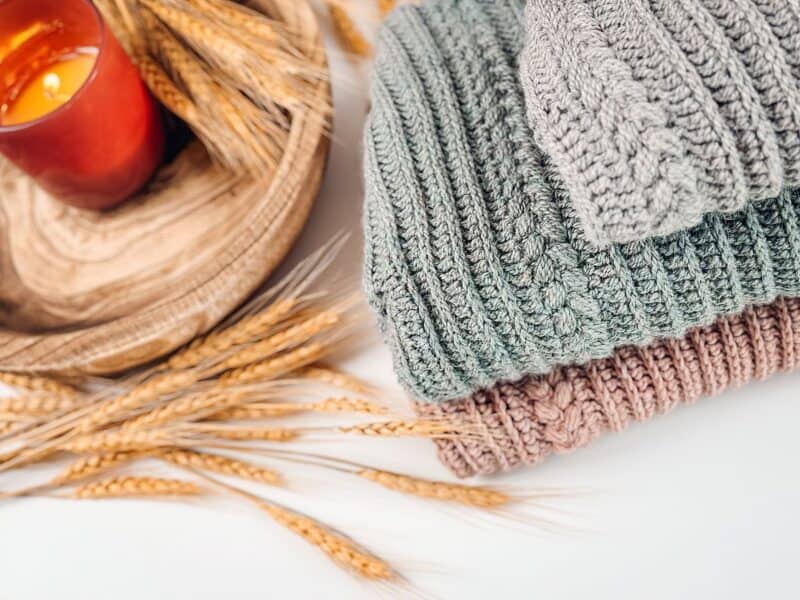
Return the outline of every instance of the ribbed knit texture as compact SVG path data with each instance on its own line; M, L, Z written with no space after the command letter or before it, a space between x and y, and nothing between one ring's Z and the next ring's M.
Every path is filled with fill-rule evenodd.
M740 210L746 202L774 197L784 185L800 185L800 83L797 66L800 37L800 10L796 0L529 0L526 9L526 44L519 67L530 123L537 143L550 157L565 186L588 239L599 244L631 241L678 231L697 224L706 212Z
M610 358L594 361L582 366L559 368L545 376L527 377L513 383L502 383L465 399L441 404L419 404L417 412L427 417L444 417L475 424L481 433L478 440L437 442L441 461L458 475L490 474L525 464L537 464L552 454L565 453L586 445L605 431L621 431L633 421L643 421L673 408L745 383L800 367L800 300L779 300L771 304L747 310L742 314L721 319L711 326L694 330L684 338L658 342L644 348L626 347L619 350Z
M518 76L518 58L522 45L523 0L442 0L398 9L389 18L379 37L371 97L372 107L365 133L366 209L365 288L393 354L396 373L411 394L428 402L459 398L503 380L515 380L526 374L546 373L555 366L609 356L615 347L682 335L691 327L708 324L720 315L741 312L746 305L770 302L778 295L800 296L800 194L788 191L771 200L754 203L729 216L707 215L697 227L671 236L600 249L585 240L570 200L533 142Z

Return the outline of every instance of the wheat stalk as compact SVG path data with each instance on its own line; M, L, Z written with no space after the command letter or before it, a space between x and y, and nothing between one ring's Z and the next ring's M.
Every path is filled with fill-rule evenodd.
M215 421L232 421L259 420L270 418L283 417L300 413L306 411L306 405L290 403L282 403L284 404L250 405L230 408L214 414L208 419Z
M372 54L372 50L371 46L358 29L352 19L344 8L336 3L329 3L328 9L333 27L339 41L346 50L357 56L364 57L368 57Z
M349 461L319 454L297 451L270 448L260 450L260 452L274 459L313 465L354 475L377 484L392 491L424 498L456 503L480 509L492 509L501 507L515 502L518 498L492 488L429 480L380 469Z
M202 490L198 485L187 481L146 477L116 477L111 479L88 483L75 489L71 494L74 499L95 499L137 497L192 496L201 494Z
M50 378L36 375L18 373L0 372L0 382L14 388L34 392L45 392L52 395L64 397L72 397L77 396L80 392L73 387Z
M240 497L254 504L271 517L274 521L297 535L319 549L341 567L366 579L378 581L395 581L399 579L398 574L389 563L356 544L350 539L333 528L307 516L223 482L193 469L194 473L214 486Z
M238 420L256 420L268 418L283 417L305 412L333 413L342 412L348 412L370 414L386 414L387 408L366 400L346 398L327 398L321 401L312 403L286 403L264 404L252 404L244 406L233 407L213 414L210 419L215 421Z
M215 25L196 15L193 11L180 8L173 2L165 3L160 0L138 0L154 13L213 66L230 79L235 79L236 83L253 98L257 98L263 103L267 92L274 98L268 100L265 108L269 109L273 101L289 109L296 108L310 100L319 100L319 92L305 88L300 79L292 79L292 75L307 77L317 80L327 74L310 60L297 60L293 56L280 53L277 48L271 49L267 46L249 47L240 36L233 32Z
M197 339L171 357L166 364L167 368L177 370L192 368L222 356L237 347L266 337L299 313L301 309L313 300L314 296L307 294L308 287L321 275L331 262L346 238L345 236L336 236L329 243L325 244L296 266L275 286L258 296L214 331Z
M295 370L317 360L325 353L326 349L323 344L315 342L295 349L282 355L240 368L229 371L219 379L225 385L235 385L267 380Z
M279 352L305 342L318 334L330 329L340 322L341 316L334 310L324 311L313 317L276 334L246 347L226 359L215 367L221 370L230 370L263 361Z
M413 421L389 421L341 426L337 428L339 432L364 436L377 437L421 437L434 439L466 436L469 432L451 422L417 420Z
M134 19L128 4L129 0L96 0L96 3L106 19L112 26L116 35L126 47L126 49L137 66L144 81L156 98L169 110L188 124L213 152L217 147L214 136L215 132L209 128L209 122L201 116L198 109L170 78L162 66L157 63L149 53L147 39Z
M139 409L164 396L181 391L197 383L200 377L199 373L192 371L176 371L156 376L142 383L123 395L99 404L96 408L83 417L74 427L75 431L89 432L109 423L131 411Z
M29 422L36 419L36 415L12 412L0 412L0 422Z
M13 434L24 428L25 424L17 421L4 421L0 423L0 436L5 436ZM0 464L4 461L0 460Z
M367 579L376 580L391 580L396 578L396 573L386 561L360 548L349 539L317 521L305 515L262 500L256 504L278 523L304 539L321 550L339 565Z
M198 50L210 61L221 58L227 59L235 58L247 64L259 65L284 73L317 80L327 78L327 69L312 61L299 47L301 43L300 36L275 21L246 9L242 10L228 2L201 0L138 0L154 12L167 24L191 44L199 45ZM249 31L259 29L259 33L266 34L266 38L253 35ZM204 10L196 9L199 4L206 5ZM203 35L211 36L203 39Z
M284 25L242 5L233 3L226 0L187 0L187 4L208 15L214 15L225 25L251 37L254 43L265 44L271 44L284 50L295 56L302 56L292 39L298 35Z
M251 341L269 331L272 327L291 314L299 300L292 298L286 298L273 304L261 313L248 317L229 327L197 340L168 360L167 365L172 369L184 369L196 366L206 360L220 355L234 347Z
M52 484L59 485L69 483L88 478L101 473L105 472L132 461L145 455L144 453L136 451L110 451L80 457L72 463L52 480Z
M77 395L53 395L49 392L44 394L40 394L0 398L0 413L30 416L39 416L46 415L62 411L72 410L82 405L84 401Z
M93 434L83 435L70 441L62 443L59 447L60 450L79 454L146 450L167 445L174 445L176 439L166 430L142 430L124 431L112 430Z
M183 430L187 433L197 433L223 440L242 441L256 441L289 442L298 439L302 434L301 430L284 428L236 427L226 427L208 424L210 425L199 425Z
M165 451L159 456L168 463L183 467L188 467L257 482L269 485L278 485L282 484L282 478L277 472L249 463L223 456L189 450L175 449L170 449Z
M262 177L273 170L282 157L291 124L291 115L285 110L306 109L308 118L326 122L331 111L325 90L328 74L321 49L278 21L226 0L98 0L98 6L139 68L148 87L165 106L188 124L201 140L214 160L225 168L241 174Z
M353 376L331 368L318 366L311 366L300 370L296 373L298 377L310 379L322 383L344 390L366 395L372 393L372 389L368 386Z
M215 141L214 132L209 129L209 124L202 118L198 109L190 99L174 84L165 71L153 58L141 51L134 51L132 57L138 68L143 79L158 100L169 110L188 124L210 149L214 153L218 152L218 145Z
M212 157L224 167L237 172L246 171L254 165L253 152L258 156L258 165L265 165L271 168L277 165L286 141L285 131L275 125L271 118L245 99L238 91L227 89L207 71L201 61L174 37L149 10L142 10L141 14L148 32L148 40L155 53L169 70L174 80L179 82L201 112L206 114L215 112L218 118L207 124L207 128L216 127L211 138L216 143L208 148Z
M388 413L388 409L381 405L366 400L341 397L332 397L308 405L308 411L333 413L340 412L348 412L379 415Z
M198 418L222 409L240 404L244 398L244 393L239 391L232 391L220 392L213 389L209 391L175 399L163 405L125 422L121 426L122 430L130 430L150 428L168 423L184 418L191 417Z
M355 472L361 478L371 481L391 490L420 497L458 503L469 506L480 508L494 508L508 504L513 500L511 496L491 488L433 481L381 470L365 468Z

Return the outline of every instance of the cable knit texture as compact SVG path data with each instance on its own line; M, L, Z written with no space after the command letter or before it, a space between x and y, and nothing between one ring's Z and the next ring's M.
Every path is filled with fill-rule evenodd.
M365 288L393 354L396 372L413 397L435 402L463 397L497 382L550 371L555 366L610 356L615 347L648 344L657 338L682 336L690 327L711 324L719 315L740 313L746 305L769 303L779 295L800 296L800 194L787 189L771 200L748 203L735 214L706 216L695 228L668 236L601 248L587 241L568 194L533 141L518 75L523 39L523 0L442 0L401 7L390 16L379 37L371 96L372 107L365 133L366 210ZM796 27L793 13L775 19L771 29Z
M643 421L673 408L745 383L800 367L800 299L780 299L771 304L746 310L740 315L720 319L710 326L693 330L683 338L657 342L644 348L624 347L611 357L579 366L558 368L545 376L527 377L513 383L501 383L465 399L439 404L419 404L416 410L425 417L445 417L476 424L481 434L478 440L437 442L441 461L461 477L507 470L520 465L539 463L551 454L565 453L586 445L604 432L622 430L634 421Z
M588 240L601 245L669 234L697 224L706 212L736 212L747 202L775 197L783 185L800 185L800 81L797 77L797 46L800 41L800 12L797 0L528 0L525 13L526 41L519 67L531 127L537 144L548 154L565 185Z

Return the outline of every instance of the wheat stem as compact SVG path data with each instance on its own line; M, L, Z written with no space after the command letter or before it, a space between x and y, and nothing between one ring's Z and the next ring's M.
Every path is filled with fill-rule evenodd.
M219 379L225 385L248 383L270 379L295 370L317 360L325 353L326 349L323 344L316 342L300 347L273 358L227 372Z
M230 391L220 392L213 389L197 394L174 399L133 419L127 421L122 424L121 429L126 431L149 428L166 424L184 418L198 419L226 408L236 406L244 400L245 394L240 391Z
M177 441L175 437L166 430L147 430L119 431L113 430L93 434L83 435L64 443L60 446L61 450L77 454L148 450L154 448L167 445L174 445Z
M302 435L302 431L297 429L275 428L255 428L227 427L209 424L199 424L183 429L182 432L190 434L195 433L224 440L241 441L261 441L284 442L294 441Z
M354 22L345 9L341 6L335 3L330 3L328 8L334 30L342 46L348 51L357 56L364 57L368 57L372 54L372 50L371 46L358 29Z
M80 457L50 481L54 485L61 485L85 479L110 470L147 455L146 453L138 451L110 451Z
M168 449L161 454L161 458L167 462L182 467L189 467L270 485L279 485L283 482L281 476L275 471L225 456L182 449Z
M369 552L333 528L307 516L225 483L201 473L196 473L213 485L251 502L271 517L274 521L318 548L341 567L368 580L391 581L399 579L397 573L389 563Z
M281 417L297 414L305 411L305 405L288 403L282 404L250 405L230 408L210 416L208 420L219 421L235 421L258 420Z
M182 351L170 358L167 364L172 369L184 369L196 366L205 360L218 356L238 345L244 344L269 331L272 327L291 314L299 300L292 298L286 298L273 304L261 313L243 319L237 323L227 328L198 339Z
M362 478L378 484L390 490L421 497L456 503L479 508L493 508L509 504L513 499L509 495L487 487L473 486L428 480L382 470L366 468L356 471L356 475Z
M315 403L308 405L308 410L315 412L326 412L330 413L341 412L348 412L378 415L387 413L388 409L381 405L366 400L341 397L331 397Z
M0 382L14 388L28 391L39 392L44 392L54 395L64 397L74 397L81 393L76 388L47 377L29 374L0 372Z
M349 412L369 414L385 414L389 411L383 406L364 400L345 398L328 398L318 402L301 404L297 403L249 404L245 406L237 406L223 410L210 416L208 420L220 421L241 420L257 420L269 418L283 417L305 412L335 413L340 412Z
M355 377L337 370L328 367L316 366L311 366L299 370L297 373L298 377L309 379L358 394L362 394L367 395L373 392L372 388Z
M127 413L144 407L148 404L164 396L181 391L197 383L200 378L199 373L192 371L178 371L159 375L135 387L130 391L123 395L100 404L92 411L80 420L75 426L76 431L88 432L94 430L119 418Z
M75 395L61 396L48 393L43 394L27 395L14 397L0 398L0 413L4 413L28 416L37 416L46 415L62 411L72 410L86 403L82 396Z
M341 426L335 429L343 433L374 437L420 437L436 439L440 438L463 437L469 435L469 431L451 422L416 420L418 421L390 421L358 424L347 426Z
M189 496L199 495L203 492L199 486L191 482L180 480L164 479L148 477L117 477L111 479L88 483L75 489L70 496L76 499L94 499L140 497Z
M220 363L216 368L222 371L243 367L258 362L266 360L277 353L307 341L316 335L330 329L340 322L341 316L333 311L324 311L317 315L287 329L246 347L230 356Z

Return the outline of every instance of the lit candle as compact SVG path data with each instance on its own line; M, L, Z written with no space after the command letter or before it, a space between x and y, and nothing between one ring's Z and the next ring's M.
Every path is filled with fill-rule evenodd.
M58 56L53 62L23 81L13 95L8 94L0 108L0 125L16 125L37 119L55 110L70 100L86 81L95 65L97 54L97 48L81 48Z
M86 208L108 208L128 197L146 182L160 163L164 142L158 109L134 67L89 0L0 0L0 151L34 178L56 197L70 204Z

